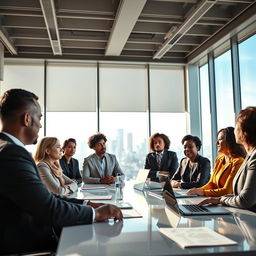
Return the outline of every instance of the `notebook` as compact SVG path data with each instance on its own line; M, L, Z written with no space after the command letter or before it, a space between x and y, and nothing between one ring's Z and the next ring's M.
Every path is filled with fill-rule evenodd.
M142 191L146 188L147 189L162 189L162 187L160 183L158 185L157 183L148 185L145 184L150 170L148 169L139 169L134 185L134 189L141 191Z
M189 195L185 193L188 191L173 191L173 189L171 187L170 181L169 177L167 178L166 179L165 184L163 189L155 191L150 191L147 193L151 196L158 197L156 198L163 199L163 191L166 190L170 192L172 190L176 198L188 198L197 197L197 195Z
M203 215L216 215L231 214L231 212L222 207L216 206L199 206L195 204L189 204L187 205L183 204L179 205L174 194L172 187L170 185L170 191L165 190L163 193L166 204L171 209L177 213L184 216Z

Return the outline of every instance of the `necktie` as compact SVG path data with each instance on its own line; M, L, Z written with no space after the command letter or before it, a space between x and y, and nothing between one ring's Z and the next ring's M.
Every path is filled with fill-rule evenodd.
M161 154L157 154L157 161L158 167L160 170L161 160Z

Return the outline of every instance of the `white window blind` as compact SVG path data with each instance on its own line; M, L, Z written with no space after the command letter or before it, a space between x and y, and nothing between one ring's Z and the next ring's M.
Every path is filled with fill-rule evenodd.
M104 112L145 112L147 109L147 75L145 66L115 66L102 65L100 68L100 110Z
M17 88L19 88L27 90L32 92L38 96L39 98L40 104L43 109L44 101L44 67L43 63L6 63L4 67L4 71L5 75L4 76L4 80L1 84L1 95L6 91L10 89Z
M47 111L54 112L92 112L96 111L96 95L97 73L96 65L75 64L49 63L47 67Z
M154 112L164 112L177 113L181 113L185 111L185 96L184 73L183 68L151 67L150 70L150 89L151 111Z

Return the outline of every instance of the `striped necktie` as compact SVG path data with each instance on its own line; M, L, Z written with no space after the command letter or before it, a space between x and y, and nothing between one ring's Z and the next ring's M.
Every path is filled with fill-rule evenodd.
M161 162L162 154L157 154L156 157L157 155L157 161L158 167L160 170Z

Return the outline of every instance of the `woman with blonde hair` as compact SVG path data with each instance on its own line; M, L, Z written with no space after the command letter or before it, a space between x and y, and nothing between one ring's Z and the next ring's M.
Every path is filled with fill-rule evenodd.
M59 140L55 137L44 137L39 143L34 158L37 164L38 171L42 181L46 186L48 190L58 195L67 195L72 193L77 190L77 184L69 178L63 174L59 161L62 155L61 150L61 146Z

